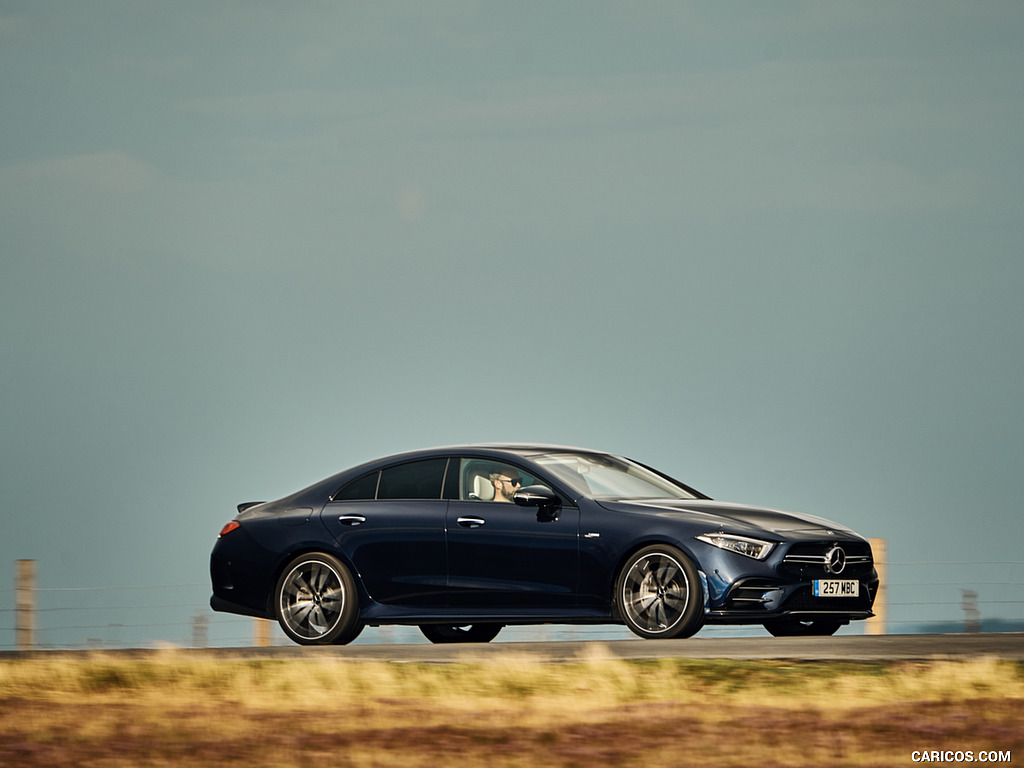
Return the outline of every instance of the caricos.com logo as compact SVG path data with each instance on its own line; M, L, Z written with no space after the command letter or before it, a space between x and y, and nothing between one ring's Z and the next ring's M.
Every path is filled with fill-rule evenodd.
M1011 751L997 751L993 750L985 751L945 750L919 750L911 753L911 760L916 763L1011 763Z

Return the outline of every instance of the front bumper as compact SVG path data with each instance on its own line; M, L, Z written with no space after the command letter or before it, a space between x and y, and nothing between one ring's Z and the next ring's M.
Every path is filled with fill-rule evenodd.
M870 618L874 615L872 608L878 591L879 581L870 547L866 541L846 540L819 540L788 543L780 547L767 561L756 563L744 558L719 556L709 577L711 593L706 610L706 622L710 624L754 624L782 618L801 620L832 619L845 622ZM815 597L812 590L812 582L819 579L855 580L859 583L858 597ZM836 574L827 563L827 557L836 546L841 546L845 554L844 567Z
M784 583L760 578L750 578L735 583L718 606L709 604L706 623L747 624L785 617L806 620L831 617L846 620L862 620L874 616L872 609L879 583L877 575L873 571L869 578L859 580L859 595L855 597L814 597L811 582Z

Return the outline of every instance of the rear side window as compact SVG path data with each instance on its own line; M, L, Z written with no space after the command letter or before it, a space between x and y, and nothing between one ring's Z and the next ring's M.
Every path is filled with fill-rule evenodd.
M334 495L333 500L338 501L371 500L375 498L380 472L375 471L354 481L343 488Z
M448 459L444 458L417 461L386 468L381 470L376 499L441 499L442 486Z

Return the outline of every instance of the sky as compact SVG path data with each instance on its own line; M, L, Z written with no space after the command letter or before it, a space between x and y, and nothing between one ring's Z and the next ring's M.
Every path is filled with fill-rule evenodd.
M217 533L241 501L275 499L364 460L423 446L506 440L576 445L629 455L718 498L821 515L888 542L893 574L893 632L922 620L959 621L962 587L978 590L982 616L1024 619L1019 483L1024 463L1024 253L1024 4L1018 2L496 2L184 2L0 0L0 647L12 646L14 560L38 559L44 643L180 641L208 598L208 557Z

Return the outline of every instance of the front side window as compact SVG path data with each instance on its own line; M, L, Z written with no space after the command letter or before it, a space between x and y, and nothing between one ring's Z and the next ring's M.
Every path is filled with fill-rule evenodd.
M698 497L684 488L636 463L620 457L603 454L556 453L531 457L533 461L550 472L575 490L589 497L603 499L694 499Z
M539 481L532 475L511 464L489 459L463 459L460 464L460 492L458 497L462 500L511 502L513 493L520 488L535 484Z

